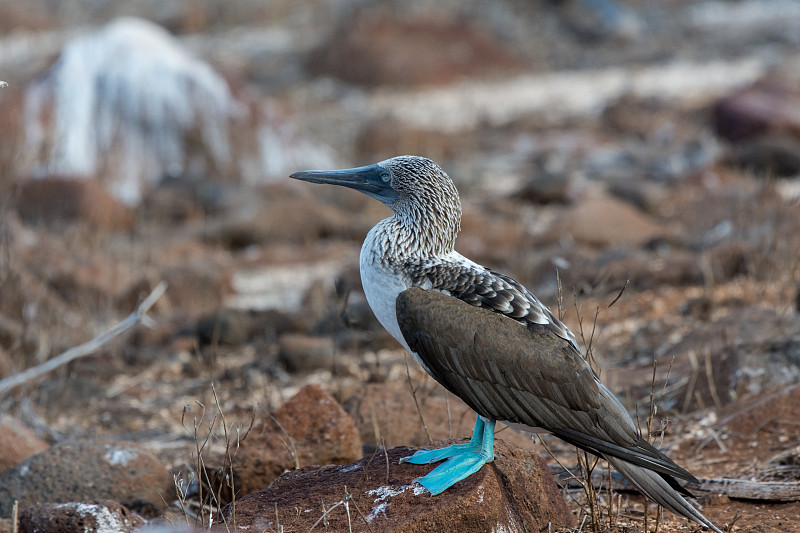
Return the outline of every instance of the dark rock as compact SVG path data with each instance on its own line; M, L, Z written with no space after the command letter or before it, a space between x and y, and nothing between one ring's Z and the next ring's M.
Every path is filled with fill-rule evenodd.
M137 210L137 216L146 218L150 222L154 221L167 224L192 220L199 220L205 217L217 215L229 208L241 210L247 207L253 197L251 193L246 196L233 184L209 180L199 176L180 176L178 177L167 177L151 190L146 192Z
M2 452L0 455L0 476L17 464L22 461L47 449L49 445L41 439L36 436L33 432L19 421L9 415L4 414L0 414L0 449Z
M251 316L245 311L230 309L224 309L201 318L197 324L197 335L201 346L210 345L214 346L218 345L239 346L244 344L249 340L252 322Z
M104 499L110 499L135 508L147 507L160 510L164 505L163 500L171 501L174 490L173 481L166 466L147 449L136 443L104 441L79 440L59 443L40 453L23 461L0 477L0 516L9 517L15 500L19 501L21 508L37 503L58 503Z
M615 0L567 0L554 3L559 6L562 21L580 37L587 41L595 41L608 39L623 40L631 40L639 36L642 29L642 23L632 9Z
M362 444L352 419L333 398L316 385L310 385L305 387L269 418L259 422L242 442L234 461L234 468L241 478L241 494L246 494L266 487L285 470L308 465L341 464L361 458Z
M719 136L733 142L737 142L758 137L768 133L784 133L800 140L800 88L789 82L772 79L766 79L737 91L719 100L714 107L713 112L714 127Z
M42 503L27 507L22 510L19 517L19 533L120 533L131 532L144 525L145 520L118 503L110 500L93 500L95 501L64 503Z
M375 331L382 327L373 312L365 298L361 294L361 298L355 298L351 296L348 300L344 313L342 317L347 327L353 329Z
M297 373L308 372L324 369L332 369L334 364L335 347L331 338L314 337L297 334L287 334L280 337L279 342L279 354L278 359L289 372Z
M348 17L330 41L309 59L309 69L316 74L332 76L352 84L371 86L389 85L394 87L445 84L463 78L505 73L521 68L521 62L512 51L483 29L467 21L455 19L436 12L410 12L394 13L382 8L364 10L352 17Z
M800 138L797 138L779 134L769 134L755 138L741 141L734 146L726 157L726 162L744 170L771 177L791 177L800 174Z
M565 167L566 163L560 158L553 157L536 161L533 177L525 181L522 187L514 194L515 198L538 204L550 204L555 203L566 204L571 202L573 195L570 180L570 175Z
M496 459L476 473L433 498L413 480L429 471L434 467L398 463L400 458L413 454L416 449L400 447L376 453L357 462L342 466L313 466L285 474L276 480L269 489L248 495L238 501L234 510L238 526L260 530L277 529L278 525L290 531L308 531L318 522L326 511L325 526L328 530L361 532L372 531L413 533L426 531L449 532L512 531L543 531L573 526L574 522L544 460L537 454L511 448L500 440L495 440ZM453 441L435 443L433 447L440 447ZM233 507L228 508L228 516L233 517ZM331 509L338 502L347 502L347 509L343 503Z
M43 224L55 227L64 223L80 222L101 230L126 230L132 228L133 216L131 210L117 200L107 192L104 186L94 179L87 179L49 177L24 181L19 188L16 204L16 209L22 219L29 224Z

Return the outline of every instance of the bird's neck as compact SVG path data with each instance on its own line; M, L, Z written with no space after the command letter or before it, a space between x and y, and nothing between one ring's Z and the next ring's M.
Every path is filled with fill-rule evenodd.
M415 259L427 259L444 256L453 251L456 237L460 228L460 221L457 219L433 216L424 217L416 212L397 214L382 221L373 229L374 235L372 236L381 256L382 261L386 263L399 262Z

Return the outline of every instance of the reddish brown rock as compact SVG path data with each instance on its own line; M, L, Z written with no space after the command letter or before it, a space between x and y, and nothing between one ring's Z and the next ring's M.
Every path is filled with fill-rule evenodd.
M109 194L103 185L94 179L63 178L53 177L29 180L21 183L16 206L17 211L26 222L34 224L44 223L50 225L54 225L66 222L82 222L94 228L105 230L129 230L133 222L133 212Z
M315 384L305 387L273 415L274 419L270 418L258 423L241 445L236 457L234 466L241 479L240 493L244 494L265 488L284 471L300 466L348 463L362 457L361 440L352 419L332 397Z
M38 437L28 428L16 419L8 415L2 414L0 417L0 451L0 476L20 462L43 451L48 448L48 444Z
M0 478L0 516L10 516L15 499L22 508L38 503L58 503L104 499L114 500L148 515L156 515L163 509L164 501L171 501L174 490L173 481L166 466L150 451L138 444L131 442L79 440L59 443L17 465Z
M569 233L573 239L582 243L600 247L611 246L639 246L656 237L663 235L664 229L652 218L624 202L609 196L589 196L582 199L562 217L563 232Z
M448 83L462 78L510 72L520 68L521 62L515 54L489 33L473 24L434 12L406 13L398 14L379 8L363 11L347 21L334 36L309 62L311 70L319 74L330 75L351 83L368 86L390 85L395 86L416 86Z
M123 533L133 531L144 525L145 520L118 503L110 500L66 503L57 504L49 503L33 505L22 510L19 519L19 533L103 533L110 532Z
M797 405L800 401L800 383L790 386L781 388L759 395L750 397L727 406L719 412L719 426L723 426L735 433L749 437L754 435L767 424L779 424L796 420Z
M344 402L345 408L354 420L364 443L373 446L383 445L390 447L406 445L413 446L425 446L429 444L428 435L435 441L471 435L474 426L476 414L460 399L453 395L445 396L444 389L436 385L437 391L424 391L430 383L418 387L417 396L419 411L407 382L388 381L381 383L368 383L362 386ZM502 431L503 439L511 445L520 448L532 447L532 441L527 434L509 428Z
M426 531L466 533L492 531L543 531L572 526L574 522L544 460L535 453L513 449L498 439L495 444L496 460L439 495L433 497L412 480L433 469L431 465L400 464L399 459L415 452L413 448L397 447L344 466L313 466L285 474L275 481L269 489L248 495L237 502L235 508L236 524L255 530L277 530L278 524L288 531L309 531L321 518L327 509L324 526L330 531L376 531L396 533L408 533ZM451 442L438 442L433 447L445 446ZM228 516L232 517L234 510L229 506Z
M451 395L449 398L450 418L448 422L448 407L444 397L425 394L421 391L417 394L422 415L421 419L408 384L388 381L383 383L368 383L358 389L344 404L357 426L363 442L372 446L383 445L390 447L405 445L418 446L427 445L428 439L421 420L424 421L432 440L447 440L451 431L453 437L460 437L471 433L475 421L474 414L461 400Z

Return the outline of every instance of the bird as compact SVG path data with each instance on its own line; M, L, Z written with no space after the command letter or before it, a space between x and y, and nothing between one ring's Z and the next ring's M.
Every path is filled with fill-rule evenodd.
M575 335L533 293L511 277L482 266L455 251L455 241L460 230L461 202L454 182L439 165L427 157L405 155L394 157L371 165L338 170L309 170L292 173L290 177L305 182L336 185L357 190L387 205L394 213L368 231L360 252L359 267L365 298L380 323L420 364L429 375L478 414L470 442L432 450L420 450L400 461L415 464L442 463L416 481L435 496L469 476L494 459L494 432L496 421L528 431L549 432L570 444L605 459L639 491L671 512L692 520L717 533L723 533L685 498L693 496L678 480L699 484L695 477L645 440L630 414L600 380L579 348Z

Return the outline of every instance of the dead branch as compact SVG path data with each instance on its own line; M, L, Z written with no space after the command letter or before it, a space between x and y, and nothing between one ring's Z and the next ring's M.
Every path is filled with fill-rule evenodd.
M800 501L800 484L793 482L763 482L723 478L700 478L701 485L692 485L688 487L691 492L700 497L724 494L730 498L752 500L785 502ZM576 477L580 472L577 467L565 469L562 465L549 465L551 473L556 479L559 484L567 490L583 490L580 479ZM636 490L628 481L616 472L611 472L611 487L618 491L632 491ZM598 490L605 487L608 482L608 471L594 471L592 475L592 484L597 486Z
M121 322L105 332L86 343L68 350L44 363L8 377L0 381L0 397L18 386L36 379L76 359L89 355L117 336L141 322L148 326L152 324L151 319L145 315L166 290L166 283L161 281L134 312Z

